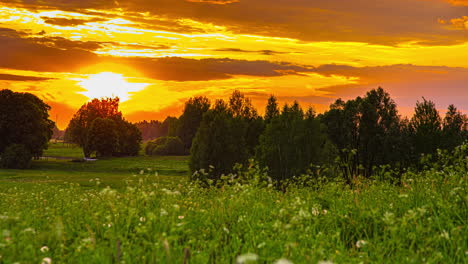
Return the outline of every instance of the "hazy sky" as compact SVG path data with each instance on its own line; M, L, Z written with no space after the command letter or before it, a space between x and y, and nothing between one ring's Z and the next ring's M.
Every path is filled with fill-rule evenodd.
M274 94L283 102L298 101L305 106L312 105L319 111L323 111L337 98L349 99L364 94L367 90L381 86L396 100L402 113L410 113L417 100L423 96L436 102L442 112L451 102L463 110L468 110L468 0L0 0L0 89L35 93L53 107L51 117L64 129L76 109L91 98L117 95L123 100L121 108L128 120L163 119L167 114L179 115L185 100L196 95L205 95L211 98L226 98L235 89L239 89L252 99L262 113L268 95Z

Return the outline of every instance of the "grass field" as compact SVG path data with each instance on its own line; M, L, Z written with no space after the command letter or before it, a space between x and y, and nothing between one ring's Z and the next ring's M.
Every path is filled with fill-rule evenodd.
M45 151L44 156L49 157L69 157L69 159L60 159L50 158L42 160L33 161L31 170L4 170L0 169L0 185L12 187L19 184L23 187L34 185L37 183L45 183L62 185L65 183L77 183L84 187L90 186L94 186L93 182L98 178L103 186L109 186L115 188L121 188L125 183L125 179L132 177L132 175L138 174L143 170L148 171L149 168L153 174L158 174L156 180L173 182L186 181L188 176L187 157L182 156L178 157L150 157L146 156L104 159L93 162L71 162L71 159L83 158L82 150L80 148L62 144L63 143L54 143Z
M468 230L466 224L468 217L467 172L461 169L432 170L416 174L406 174L400 186L378 181L359 180L353 188L336 181L312 187L291 186L285 193L269 187L250 184L233 183L222 188L213 187L203 188L187 181L187 157L137 157L101 160L94 163L74 163L63 161L36 161L30 171L0 170L0 263L40 263L44 259L53 263L294 263L468 263Z

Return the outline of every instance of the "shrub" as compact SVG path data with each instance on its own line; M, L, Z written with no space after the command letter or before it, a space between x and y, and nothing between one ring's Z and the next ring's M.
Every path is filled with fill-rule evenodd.
M20 144L12 144L6 148L1 157L1 163L2 167L10 169L24 169L29 168L32 158L32 154L24 145Z
M148 142L145 149L145 153L148 155L183 155L185 154L185 150L184 145L180 138L178 137L161 137L157 139L149 142Z

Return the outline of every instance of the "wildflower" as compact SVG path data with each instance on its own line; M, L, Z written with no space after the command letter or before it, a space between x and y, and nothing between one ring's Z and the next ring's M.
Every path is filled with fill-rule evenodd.
M49 250L50 249L46 246L44 246L40 248L40 251L43 252L48 252Z
M47 257L45 258L43 258L41 264L51 264L52 262L51 258Z
M139 174L141 175L144 174L144 170L140 170Z
M178 216L178 219L182 219L181 220L185 218L183 217L185 216L182 215Z
M160 216L164 216L169 214L168 213L165 209L161 208L160 212Z
M329 212L325 209L323 211L324 216L325 215Z
M449 234L446 230L442 230L444 231L440 234L440 237L444 238L448 240L449 240Z
M357 248L361 248L365 246L367 243L367 242L363 240L360 240L356 242L356 246Z
M323 261L319 261L318 264L335 264L331 261L327 260Z
M258 260L258 255L252 253L249 253L241 255L236 258L236 264L245 264L255 262Z
M293 262L287 259L281 258L283 259L279 259L274 262L274 264L293 264Z
M139 218L140 222L145 222L146 220L146 218L145 217L141 217Z

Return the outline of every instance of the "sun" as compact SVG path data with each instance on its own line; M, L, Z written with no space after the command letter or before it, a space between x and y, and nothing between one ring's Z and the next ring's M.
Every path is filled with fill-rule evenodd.
M112 97L119 97L121 102L124 102L130 99L132 93L140 91L150 84L144 83L136 83L130 82L121 74L114 73L110 72L101 72L103 73L93 74L89 75L87 79L76 79L80 82L78 84L83 87L86 91L80 93L91 99L97 98Z

